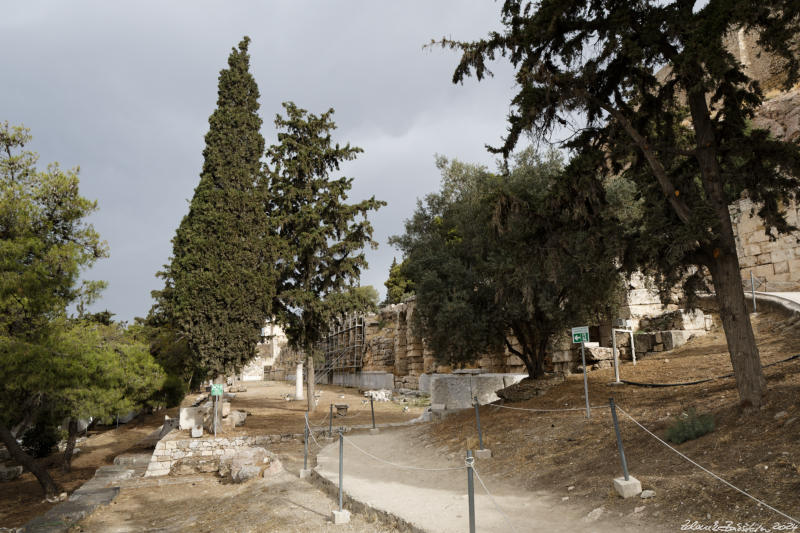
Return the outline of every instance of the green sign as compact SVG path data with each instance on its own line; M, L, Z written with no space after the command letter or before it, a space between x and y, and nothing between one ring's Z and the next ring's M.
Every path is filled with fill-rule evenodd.
M222 396L223 394L223 385L221 384L212 384L211 387L211 395L214 396Z
M572 342L575 343L589 342L589 330L588 326L581 326L572 328Z

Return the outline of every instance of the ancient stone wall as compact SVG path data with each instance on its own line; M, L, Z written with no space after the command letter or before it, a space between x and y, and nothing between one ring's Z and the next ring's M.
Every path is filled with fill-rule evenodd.
M206 457L214 459L220 459L234 456L239 449L253 446L264 447L268 444L302 438L303 434L272 435L223 437L191 438L184 438L186 433L176 430L167 435L157 443L145 473L146 477L167 475L175 464L181 460L193 457Z
M773 231L772 238L765 233L763 222L754 212L755 206L749 199L743 199L733 206L731 211L742 275L746 287L750 286L750 273L766 282L766 286L756 286L757 290L766 291L785 291L800 290L800 231L780 236ZM800 225L800 206L794 204L786 207L786 217L789 224Z

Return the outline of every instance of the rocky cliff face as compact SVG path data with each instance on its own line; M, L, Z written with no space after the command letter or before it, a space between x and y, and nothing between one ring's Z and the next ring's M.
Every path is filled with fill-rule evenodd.
M753 123L756 127L766 129L776 138L800 144L800 88L796 88L788 92L779 95L766 101L758 111Z

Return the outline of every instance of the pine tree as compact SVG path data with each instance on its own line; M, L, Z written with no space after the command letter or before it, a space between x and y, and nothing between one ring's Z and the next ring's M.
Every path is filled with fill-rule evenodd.
M265 145L260 129L262 122L258 115L258 87L249 69L248 36L230 53L227 69L220 71L217 107L209 119L202 173L187 215L183 219L173 240L173 255L171 263L162 275L166 282L165 290L158 294L158 306L187 341L194 358L194 367L209 375L237 371L253 356L263 321L269 316L274 283L273 273L275 245L268 237L266 219L258 193L261 159Z
M277 116L275 120L279 144L270 147L267 152L267 178L265 182L267 209L273 216L274 228L288 251L277 265L279 278L273 308L277 320L285 325L290 345L303 351L309 358L309 379L312 384L314 347L326 330L331 316L339 307L340 298L330 298L334 294L346 291L367 265L363 250L365 245L377 246L372 239L373 228L366 217L368 212L386 204L373 198L353 204L345 203L353 178L330 179L329 173L339 170L340 163L354 159L362 149L348 145L331 144L331 132L336 126L331 119L333 108L317 117L292 103L283 103L287 117ZM313 394L309 393L309 409L313 411Z

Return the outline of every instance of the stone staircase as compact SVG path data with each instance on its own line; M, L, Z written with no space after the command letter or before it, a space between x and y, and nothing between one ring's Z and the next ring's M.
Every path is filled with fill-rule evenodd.
M73 525L89 515L98 507L109 504L118 494L123 483L138 477L142 477L150 460L150 454L127 454L116 457L113 465L103 466L97 469L93 478L86 482L71 494L67 500L53 507L44 514L28 522L23 529L27 532L50 533L56 533L67 532Z

